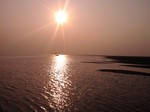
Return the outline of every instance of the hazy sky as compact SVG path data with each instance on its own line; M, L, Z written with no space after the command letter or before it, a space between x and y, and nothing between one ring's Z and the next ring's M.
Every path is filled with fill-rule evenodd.
M139 55L150 56L150 0L71 0L66 10L69 16L69 22L65 24L62 31L62 27L59 27L56 36L55 33L57 25L54 19L54 14L52 13L58 10L58 0L0 0L0 54L37 54L51 52L65 53L80 54L88 54L111 55ZM65 2L65 0L60 0L61 2Z

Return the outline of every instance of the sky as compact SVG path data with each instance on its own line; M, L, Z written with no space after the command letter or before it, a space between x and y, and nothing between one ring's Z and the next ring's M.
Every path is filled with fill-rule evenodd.
M60 0L62 8L66 1L68 4L66 10L69 18L67 23L62 26L57 27L57 23L54 19L54 13L58 10L60 6L57 0L0 0L0 55L31 55L51 53L79 54L100 55L120 55L143 56L150 56L150 0Z

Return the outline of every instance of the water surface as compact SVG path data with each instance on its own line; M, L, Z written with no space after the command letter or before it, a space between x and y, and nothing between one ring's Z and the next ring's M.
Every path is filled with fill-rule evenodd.
M105 57L97 56L84 56L62 55L57 56L53 55L48 56L19 57L0 57L0 112L118 112L150 112L149 104L150 106L150 76L147 76L150 72L149 68L125 66L124 67L125 63L119 63L115 61ZM147 75L138 74L139 72L147 74Z

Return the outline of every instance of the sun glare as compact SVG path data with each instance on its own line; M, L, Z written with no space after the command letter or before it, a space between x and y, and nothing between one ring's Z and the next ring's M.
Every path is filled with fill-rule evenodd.
M55 19L57 23L62 25L63 24L66 22L67 22L68 18L68 16L66 12L62 10L60 10L56 12L55 15Z

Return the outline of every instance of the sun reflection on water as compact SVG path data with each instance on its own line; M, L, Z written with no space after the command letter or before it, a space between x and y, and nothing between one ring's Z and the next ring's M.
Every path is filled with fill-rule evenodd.
M62 111L60 110L62 110L69 105L69 86L71 85L71 81L67 78L69 78L68 69L68 61L67 56L63 55L58 55L60 56L55 56L51 66L51 73L50 77L49 86L51 86L52 100L52 102L51 107L52 105L54 109Z

